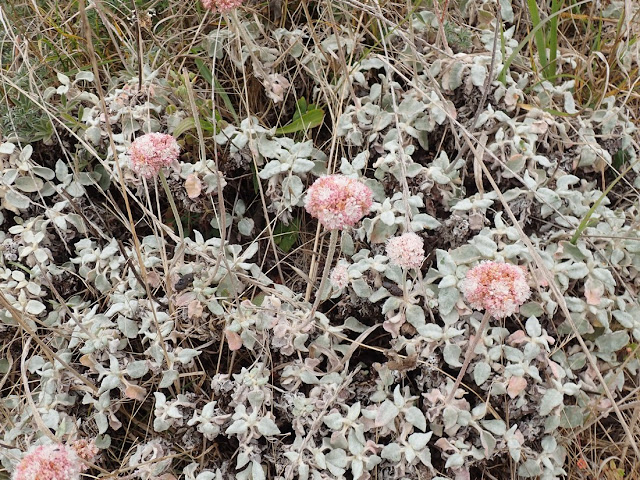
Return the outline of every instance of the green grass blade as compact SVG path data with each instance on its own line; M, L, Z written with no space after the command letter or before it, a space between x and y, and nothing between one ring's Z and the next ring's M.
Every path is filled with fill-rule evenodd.
M231 101L229 96L224 89L217 79L213 78L212 72L204 62L200 59L194 59L199 72L208 83L214 87L214 91L222 98L224 104L227 109L232 115L236 123L239 124L239 118Z
M304 131L318 126L322 124L324 117L324 110L316 108L308 111L301 115L293 121L286 125L276 130L276 134L280 135Z
M499 75L498 78L506 78L506 73L515 59L520 53L525 46L529 43L531 39L538 31L542 29L549 20L560 15L565 12L569 11L576 7L591 3L591 0L583 0L572 5L561 9L547 18L545 22L541 22L531 30L527 36L523 38L523 39L513 51L509 57L507 58Z
M546 42L544 28L536 28L544 26L545 23L541 22L538 8L536 0L527 0L527 4L535 32L534 37L538 52L539 61L543 71L543 76L548 80L547 73L548 62L546 48L547 44Z

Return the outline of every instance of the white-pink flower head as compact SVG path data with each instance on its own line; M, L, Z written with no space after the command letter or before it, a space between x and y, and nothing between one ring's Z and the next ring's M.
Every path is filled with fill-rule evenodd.
M83 465L74 449L62 444L50 444L37 446L33 448L25 455L17 466L13 474L12 480L78 480L83 469Z
M330 275L330 280L331 284L340 289L345 288L349 283L348 266L344 263L340 262L335 266Z
M369 212L372 204L373 193L369 187L359 180L342 175L330 175L318 178L308 190L305 202L305 207L308 213L317 218L323 226L329 230L342 229L353 226L364 216Z
M99 452L94 440L80 439L72 443L71 447L75 451L79 458L88 462L93 461ZM83 470L85 469L83 464Z
M424 240L418 235L412 232L408 232L399 236L388 239L386 247L386 252L391 262L401 267L408 268L420 268L425 259L424 252Z
M224 13L232 10L236 8L241 6L243 2L242 0L202 0L202 3L205 8L215 13Z
M129 149L131 168L137 173L147 178L151 178L157 175L163 167L167 167L178 160L180 148L175 138L171 135L160 133L149 133L139 137L134 140Z
M519 308L530 296L530 288L527 282L527 276L525 270L519 266L491 261L485 261L468 271L462 283L462 291L465 297L472 307L478 309L484 309L495 318L502 318L517 312Z

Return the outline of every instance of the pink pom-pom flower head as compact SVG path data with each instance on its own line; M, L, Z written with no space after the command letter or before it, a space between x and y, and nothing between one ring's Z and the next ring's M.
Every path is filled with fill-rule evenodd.
M162 168L170 165L178 160L180 148L175 138L171 135L160 133L150 133L140 136L134 140L129 149L130 163L132 170L141 175L147 178L152 178L158 174Z
M488 261L481 263L468 271L462 283L462 291L465 297L474 309L484 309L495 318L503 318L517 312L519 308L530 296L530 289L525 271L522 267L500 262Z
M236 8L241 6L243 2L242 0L202 0L202 4L206 9L210 10L215 13L225 13L230 11Z
M336 230L354 226L364 216L369 212L372 204L373 194L370 188L360 181L343 175L330 175L318 178L308 190L305 202L305 207L308 213L317 218L323 226L329 230Z
M343 289L349 284L349 280L348 267L345 263L339 262L332 271L330 275L330 281L332 285L339 289Z
M90 462L94 460L97 455L99 451L98 447L96 445L94 440L78 439L80 440L75 441L71 446L76 453L80 459ZM85 469L83 464L83 470Z
M387 255L392 263L405 268L420 268L425 259L424 252L424 240L418 235L412 232L408 232L399 236L389 239L386 246Z
M74 449L62 444L49 444L34 447L25 455L17 466L13 474L12 480L78 480L84 466Z

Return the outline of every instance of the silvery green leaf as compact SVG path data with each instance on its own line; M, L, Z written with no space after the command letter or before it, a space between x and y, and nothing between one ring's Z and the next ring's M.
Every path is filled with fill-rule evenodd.
M564 109L566 113L571 114L577 113L575 101L571 92L567 91L565 92L564 93Z
M148 371L148 366L147 361L143 360L135 361L128 364L126 368L126 371L130 378L137 379L143 377Z
M94 420L98 429L99 434L105 433L109 426L107 416L102 412L97 412L94 416Z
M15 183L15 187L20 190L27 193L32 193L38 191L42 188L44 183L40 178L27 176L23 176L16 179Z
M518 476L525 478L532 478L540 476L543 472L541 467L537 461L533 459L528 459L518 467Z
M30 202L29 198L24 195L11 190L6 192L4 199L6 203L10 206L20 210L24 210L29 208Z
M115 375L107 375L103 380L99 391L100 393L118 388L121 383L120 378Z
M430 439L432 435L432 431L427 433L415 433L411 434L408 438L408 443L414 450L419 451L425 448Z
M562 269L562 273L563 273L572 279L581 279L587 276L589 272L588 268L586 264L582 262L577 262L570 265L566 266Z
M443 250L436 250L436 254L438 269L442 275L454 275L456 271L457 266L449 253Z
M506 425L504 421L500 420L484 420L480 422L484 428L489 431L496 435L500 436L504 436L506 431Z
M254 460L253 462L252 460L251 475L251 480L265 480L266 478L262 465L258 462Z
M445 315L451 312L454 308L459 299L460 295L458 289L454 287L447 287L449 288L440 289L438 297L438 304L439 310L442 315Z
M172 385L177 378L178 378L179 374L180 373L175 370L168 370L163 372L163 375L159 385L159 388L167 388Z
M327 463L327 467L333 475L341 475L343 474L348 463L348 459L346 454L344 450L338 448L330 450L325 456L325 460Z
M443 329L438 325L434 323L428 323L417 329L419 334L423 337L429 341L438 341L442 339L443 335Z
M566 406L564 407L560 416L560 426L563 428L576 428L584 424L585 416L584 408L576 405Z
M5 142L0 144L0 154L11 155L15 150L15 144L9 142Z
M364 151L355 156L351 163L352 167L356 170L361 170L364 168L369 157L369 151Z
M68 194L75 198L79 198L85 195L86 191L85 190L79 182L74 181L69 184L67 188L65 189Z
M246 217L241 219L238 223L238 230L241 234L245 236L249 236L252 234L254 227L254 220Z
M411 231L419 231L425 229L435 229L440 227L441 223L433 217L425 213L418 213L412 217L410 224Z
M28 313L34 315L38 315L45 311L46 308L44 304L39 301L35 300L29 300L27 303L25 310Z
M482 430L480 434L480 439L481 443L485 450L485 454L488 459L493 453L495 448L496 442L495 438L491 435L488 431Z
M390 460L390 461L395 463L400 462L402 453L402 448L396 443L388 443L383 449L380 455L384 459Z
M222 480L222 476L217 476L216 473L208 471L207 471L199 473L195 479L196 480L216 480L218 479Z
M527 332L530 337L538 337L542 335L542 329L538 319L534 317L530 317L527 321L525 327Z
M412 425L420 430L425 431L427 426L425 417L422 411L418 408L414 406L415 407L410 407L404 411L404 416L406 421Z
M186 348L181 350L177 357L177 360L184 365L188 364L189 363L197 356L201 353L201 352L195 349L190 349Z
M541 416L549 415L552 410L557 407L563 403L563 394L555 389L548 389L545 393L541 400L540 405L539 412Z
M459 367L463 365L459 361L461 350L460 346L451 344L446 344L443 350L443 358L447 364L453 367Z
M279 429L273 420L268 417L263 417L260 421L257 426L258 431L265 437L275 435L277 435L281 433Z
M357 278L352 281L351 285L357 295L362 298L368 298L372 293L372 289L365 280L361 278Z
M100 128L96 126L91 126L85 130L84 135L85 140L89 141L94 145L98 145L101 139L102 132Z
M607 286L614 287L616 286L616 282L612 274L608 269L602 268L595 268L592 272L595 277Z
M262 170L259 172L258 176L263 179L268 179L275 175L277 175L284 171L286 171L288 167L287 165L283 165L280 161L276 160L272 160L264 166Z
M20 173L20 171L19 170L14 168L10 169L9 168L4 171L4 173L1 179L1 183L2 183L6 186L10 186L15 182L18 177Z
M345 255L350 256L354 254L355 248L353 240L350 234L345 230L343 230L341 236L340 248Z
M497 250L497 245L489 236L483 235L477 235L471 243L475 246L482 255L487 258L493 258L493 257Z
M118 327L121 332L128 338L132 339L137 337L139 331L137 322L120 315L117 320Z
M523 305L520 309L520 314L525 317L529 318L530 317L538 317L544 314L544 311L541 305L537 302L528 302Z
M161 418L155 418L153 423L154 431L159 432L165 431L169 429L171 427L171 423Z
M235 421L226 429L225 434L228 435L242 435L248 431L248 426L246 420L240 419Z
M338 431L337 430L341 429L344 421L343 417L339 413L335 412L323 417L323 422L332 430Z
M457 285L458 280L457 276L453 275L447 275L443 277L443 278L438 284L438 288L443 289L447 288L454 287Z
M611 353L616 352L628 345L630 340L627 331L620 330L615 332L603 334L597 338L595 342L600 352L605 353Z
M510 23L514 21L514 14L511 0L499 0L501 11L502 20L506 22L510 22Z
M556 439L552 436L545 436L541 441L541 445L544 451L547 452L554 452L557 448L558 447Z
M474 64L471 68L470 73L470 77L472 82L474 86L479 87L483 86L487 76L487 71L486 67L482 65Z
M75 78L75 82L83 80L81 81L93 82L94 80L94 74L90 71L81 71L76 74Z
M111 438L109 434L103 435L100 434L96 436L95 441L95 446L102 450L107 449L110 447L111 443Z
M58 81L63 85L67 86L70 84L70 80L68 76L60 72L58 72L57 75Z
M399 410L395 404L389 400L385 400L378 408L378 410L375 421L375 426L378 427L387 426L395 419L399 412Z
M478 362L474 367L473 373L475 382L478 386L482 385L489 377L491 373L491 368L489 364L485 362Z
M386 211L381 214L380 219L384 224L389 226L394 225L395 221L395 217L393 212L391 211Z
M293 176L288 177L283 180L281 186L283 194L283 198L288 206L294 206L299 204L302 198L304 187L301 179L297 176L293 175Z
M425 314L422 306L416 305L409 305L406 309L406 320L412 325L417 328L421 327L421 326L425 325Z
M310 171L315 165L313 161L307 159L301 158L297 158L294 162L291 170L295 173L305 173Z
M445 463L445 468L453 468L460 467L465 464L464 463L464 459L463 455L462 455L458 453L451 455L447 460L446 465Z

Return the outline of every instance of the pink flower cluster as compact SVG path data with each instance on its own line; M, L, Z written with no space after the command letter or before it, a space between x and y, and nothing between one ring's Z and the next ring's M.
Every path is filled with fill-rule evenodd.
M243 0L202 0L202 3L205 8L215 13L224 13L232 10L242 5Z
M151 178L157 175L163 167L167 167L178 160L180 148L175 138L171 135L160 133L149 133L135 139L129 149L131 168L137 173L147 178Z
M481 263L467 272L466 277L462 284L462 292L473 308L484 309L495 318L502 318L517 312L519 308L530 296L530 288L527 282L527 276L525 270L521 267L505 263L487 261Z
M51 444L47 445L39 445L29 451L23 458L16 468L13 474L13 480L73 480L78 479L83 469L83 465L79 457L74 449L62 444Z
M86 461L92 461L97 455L99 451L93 440L79 439L71 445L75 451L78 457Z
M88 469L81 460L92 461L98 453L98 449L93 441L81 439L69 446L62 444L54 444L40 445L30 449L17 466L13 474L12 480L75 480L80 478L80 473Z
M399 236L389 239L386 246L387 255L393 264L406 268L420 268L425 259L424 250L424 240L418 235L412 232L408 232Z
M305 202L305 207L308 213L317 218L323 226L329 230L342 229L353 226L364 216L369 212L372 204L373 192L363 182L343 175L331 175L318 178L308 190Z
M338 263L331 272L330 276L330 280L332 284L337 288L341 289L346 287L349 283L348 267L343 263Z

